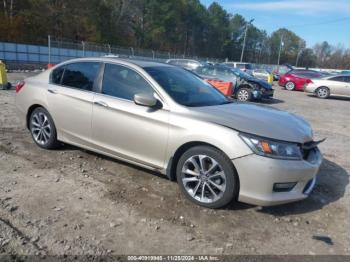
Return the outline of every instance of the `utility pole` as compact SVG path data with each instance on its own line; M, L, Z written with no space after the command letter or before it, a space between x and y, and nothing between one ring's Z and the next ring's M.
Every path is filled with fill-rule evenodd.
M299 66L298 65L299 59L303 50L302 43L300 40L299 44L299 48L296 59L295 67Z
M300 49L297 55L295 66L296 68L298 65L299 59L302 52L302 49Z
M280 59L283 43L283 34L281 35L280 44L278 56L278 67L280 64Z
M242 49L240 61L241 63L243 60L244 53L246 42L247 32L250 24L255 20L253 19L252 19L247 23L246 24L243 43Z

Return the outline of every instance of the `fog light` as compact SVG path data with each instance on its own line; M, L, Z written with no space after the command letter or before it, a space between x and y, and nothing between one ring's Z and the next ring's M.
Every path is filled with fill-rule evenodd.
M275 183L273 187L273 191L276 192L288 192L292 190L297 183L295 182L291 182L289 183Z

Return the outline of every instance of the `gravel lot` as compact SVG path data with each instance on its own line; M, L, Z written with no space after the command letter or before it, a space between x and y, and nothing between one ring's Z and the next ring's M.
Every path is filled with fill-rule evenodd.
M56 255L107 254L281 254L350 254L350 196L348 187L350 170L350 99L336 98L325 100L318 99L301 92L288 92L276 86L276 100L268 105L288 110L304 116L312 124L316 138L328 137L320 147L325 157L314 192L307 200L282 206L264 208L235 203L222 210L210 210L193 205L183 198L176 183L169 181L162 176L109 158L69 146L53 151L45 151L34 145L28 132L22 125L22 120L17 117L14 104L14 91L0 91L0 253ZM11 81L22 79L27 74L8 74Z

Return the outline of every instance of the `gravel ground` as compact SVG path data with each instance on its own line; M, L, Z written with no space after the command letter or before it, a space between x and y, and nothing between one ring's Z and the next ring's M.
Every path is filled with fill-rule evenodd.
M301 92L288 92L276 86L276 100L268 105L303 115L312 124L316 138L328 137L320 147L326 158L319 172L317 185L309 198L300 202L280 206L264 208L235 203L222 210L211 210L192 205L181 195L177 185L160 175L99 155L66 145L57 151L44 151L33 144L29 133L22 125L22 120L17 117L14 104L14 91L0 91L0 254L44 255L163 254L247 254L350 254L350 197L348 188L350 168L350 99L336 98L325 100L318 99ZM27 74L8 74L11 82L22 79Z

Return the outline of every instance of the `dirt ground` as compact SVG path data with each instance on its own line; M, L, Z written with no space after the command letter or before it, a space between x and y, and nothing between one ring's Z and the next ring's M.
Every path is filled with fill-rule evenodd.
M350 196L349 191L350 157L350 99L336 98L325 100L318 99L301 92L288 92L276 86L276 99L270 106L288 110L302 115L312 124L316 138L328 138L320 147L325 159L318 175L317 185L309 198L300 202L274 207L264 208L235 203L224 209L218 210L205 209L191 204L182 196L176 183L169 181L162 176L115 160L70 146L65 146L55 151L44 151L33 143L29 133L22 125L22 120L17 117L14 104L15 91L0 91L0 253L29 255L34 254L50 255L157 254L309 254L350 254ZM27 74L10 74L8 78L12 81L22 79Z

